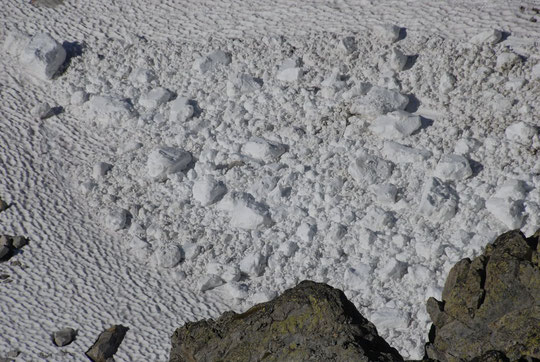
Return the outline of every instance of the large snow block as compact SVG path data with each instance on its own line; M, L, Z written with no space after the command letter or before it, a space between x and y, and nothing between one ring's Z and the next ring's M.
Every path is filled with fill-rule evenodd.
M37 78L44 80L48 80L52 78L66 59L66 52L62 45L49 35L44 33L37 33L30 41L21 53L20 60L22 65L26 72Z

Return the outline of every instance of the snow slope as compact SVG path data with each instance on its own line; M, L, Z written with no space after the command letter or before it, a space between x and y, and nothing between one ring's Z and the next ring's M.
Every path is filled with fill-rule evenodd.
M70 1L53 8L8 1L2 11L2 43L19 30L27 34L45 31L58 40L82 44L82 55L72 58L66 72L52 81L34 80L20 63L16 45L24 45L24 38L4 47L0 75L1 197L15 205L0 215L1 232L27 235L32 243L13 259L23 266L2 263L0 271L11 277L0 284L0 355L20 349L20 359L79 360L101 330L116 322L131 327L116 357L120 360L167 360L170 333L185 321L215 316L229 307L239 310L268 299L306 277L340 287L404 356L420 358L429 322L423 306L429 296L438 296L448 269L460 258L473 256L499 232L517 226L530 235L540 224L538 137L539 82L533 69L538 60L538 26L529 20L534 14L526 2L356 2L350 1L268 2L92 1ZM79 329L77 341L61 350L51 344L50 332L68 326ZM31 115L36 104L45 102L64 111L43 121ZM510 33L498 44L470 44L483 40L474 36L495 29ZM398 93L408 96L411 115L382 120L381 113L403 108ZM408 28L395 44L377 26L387 22ZM395 50L410 56L406 65ZM386 95L394 101L379 103Z

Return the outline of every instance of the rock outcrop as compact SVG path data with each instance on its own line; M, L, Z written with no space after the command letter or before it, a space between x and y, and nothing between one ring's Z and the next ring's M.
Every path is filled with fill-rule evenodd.
M524 359L531 360L540 358L540 253L538 247L540 231L530 238L526 238L518 231L511 231L500 236L491 244L487 246L484 254L472 260L468 259L461 260L451 270L445 284L441 302L431 297L426 304L433 323L430 335L430 341L426 346L427 357L438 361L460 361L464 360L487 361L500 361Z
M342 292L327 285L308 281L304 281L294 288L288 290L272 301L256 305L243 314L227 312L216 320L206 320L187 324L175 331L172 337L171 362L190 361L378 361L403 361L402 357L379 336L373 324L363 317Z

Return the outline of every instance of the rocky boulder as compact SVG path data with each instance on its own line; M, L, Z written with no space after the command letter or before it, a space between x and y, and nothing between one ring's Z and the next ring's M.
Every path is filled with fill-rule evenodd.
M427 303L427 309L433 322L430 334L430 341L426 346L426 357L441 361L460 361L464 360L487 361L500 361L524 359L531 360L540 358L540 259L538 247L540 231L530 238L526 238L518 231L511 231L500 236L491 244L487 246L484 254L472 260L468 259L461 260L450 271L442 295L442 302L430 297Z
M190 361L363 361L403 361L402 357L379 336L373 324L363 317L342 292L327 285L304 280L297 286L286 291L280 296L269 302L256 305L244 313L226 312L216 320L205 320L187 324L175 331L172 337L171 362Z

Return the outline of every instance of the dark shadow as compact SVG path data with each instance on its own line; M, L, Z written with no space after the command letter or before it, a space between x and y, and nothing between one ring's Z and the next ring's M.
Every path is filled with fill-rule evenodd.
M408 70L412 68L416 62L419 56L420 55L416 54L414 55L410 55L407 57L407 61L403 69L404 71Z
M406 38L407 36L407 29L405 28L400 28L399 36L397 41L400 41Z
M418 130L417 130L411 135L415 135L417 134L422 130L432 126L434 122L433 120L422 116L420 116L421 126Z
M420 102L416 96L412 94L408 94L409 102L405 109L406 112L412 113L416 112L419 108L420 104Z
M469 163L472 171L473 172L472 177L476 177L479 173L483 171L484 168L483 165L476 161L471 159L469 159Z
M59 77L64 74L69 67L73 58L81 56L83 54L85 46L78 42L69 42L65 41L61 44L66 53L66 57L63 63L60 67L54 78Z
M502 35L500 41L498 42L502 42L508 39L508 38L511 34L510 32L502 31Z
M58 106L51 108L51 112L50 110L51 116L56 116L64 112L64 108L61 106Z
M202 109L199 106L197 101L195 100L188 100L188 104L192 106L193 110L193 114L192 118L199 118L202 113Z

